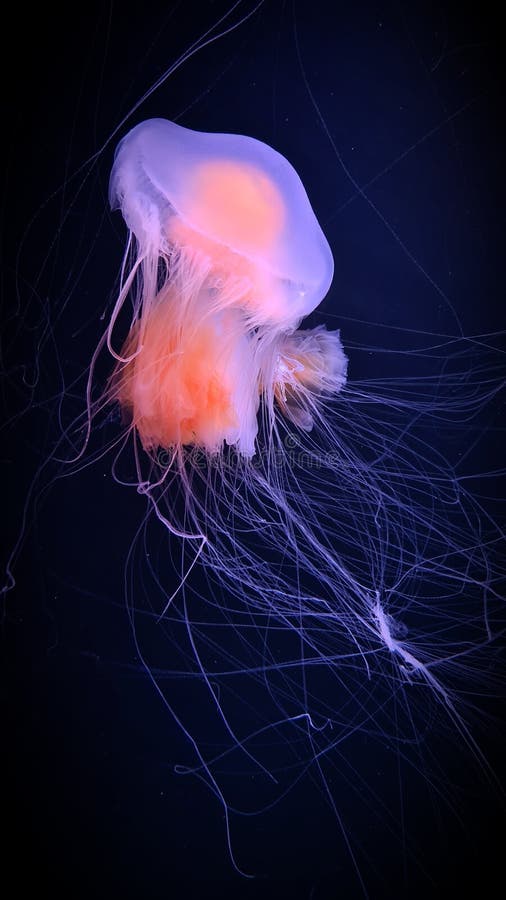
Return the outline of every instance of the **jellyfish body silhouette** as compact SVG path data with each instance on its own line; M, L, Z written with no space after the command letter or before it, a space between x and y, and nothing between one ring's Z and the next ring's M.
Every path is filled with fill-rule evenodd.
M259 404L263 395L272 413L272 398L309 428L312 417L303 403L298 410L296 400L301 388L339 390L345 378L346 362L337 334L296 332L299 321L316 307L329 289L333 273L333 257L297 173L284 157L260 141L237 135L199 133L160 119L143 122L127 135L118 148L111 178L111 206L120 208L137 245L140 284L132 329L120 357L128 362L118 368L115 377L117 395L123 407L129 409L145 449L196 445L217 453L225 442L250 458L255 452Z

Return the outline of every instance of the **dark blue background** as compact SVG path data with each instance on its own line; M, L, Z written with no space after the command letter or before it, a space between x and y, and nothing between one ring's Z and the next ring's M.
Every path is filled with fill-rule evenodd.
M389 372L385 350L404 346L407 329L454 336L458 325L442 294L453 299L464 334L498 332L504 325L504 160L499 25L491 6L434 4L267 2L240 28L196 55L148 99L120 131L149 116L164 116L196 129L251 134L285 153L300 173L335 255L336 277L322 311L342 330L353 380ZM183 742L147 680L141 677L123 602L123 562L145 507L141 498L112 481L108 457L76 475L57 481L29 507L28 531L16 568L17 589L9 597L3 627L3 821L7 836L2 878L11 869L17 895L47 889L52 897L231 897L353 898L362 896L330 813L315 801L311 782L237 840L253 870L266 876L249 883L233 873L227 857L220 809L200 783L174 777L171 766L183 753ZM19 530L21 507L36 467L54 450L60 431L58 397L66 392L65 423L81 408L83 372L100 333L100 317L112 296L125 238L122 220L107 211L107 180L116 139L107 145L94 165L81 168L170 63L229 7L225 3L149 4L78 4L66 13L18 10L6 33L19 65L4 72L4 147L7 151L4 217L5 415L2 486L5 546L11 546ZM347 809L348 822L377 859L366 875L371 897L424 897L493 895L493 877L502 870L503 819L486 786L455 759L455 782L462 785L462 825L441 807L431 818L416 775L408 786L410 840L419 848L424 864L403 875L398 848L384 831L368 833L367 809ZM502 761L501 729L491 724L485 750L500 772ZM497 405L484 420L500 441L503 422ZM489 443L480 463L484 471L502 459ZM381 781L381 761L370 758L370 782ZM254 7L248 0L230 17L233 22ZM500 703L483 701L491 716L501 717ZM366 189L370 203L358 195L352 180ZM365 740L360 752L367 769L369 749ZM104 447L116 423L104 425ZM452 772L451 749L445 766Z

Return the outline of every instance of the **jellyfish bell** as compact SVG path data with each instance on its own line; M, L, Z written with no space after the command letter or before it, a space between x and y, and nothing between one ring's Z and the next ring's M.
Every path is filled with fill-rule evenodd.
M298 323L320 303L329 288L333 273L333 258L298 174L284 157L262 142L239 135L199 133L158 118L136 126L119 144L111 176L110 195L111 207L120 209L137 246L138 285L132 325L112 380L112 394L129 413L145 449L194 444L214 454L225 444L233 445L247 458L255 453L257 414L263 397L272 425L275 406L305 429L312 427L309 395L338 391L345 380L346 362L337 332L298 332ZM120 296L127 297L129 281Z
M127 225L136 236L141 254L177 252L185 260L195 263L199 255L201 265L214 269L217 306L240 305L247 309L257 323L267 322L291 327L314 309L327 293L333 277L333 260L331 250L312 209L302 182L292 166L281 154L258 140L240 135L204 133L191 130L162 119L153 119L136 126L121 142L117 150L110 183L111 207L121 209Z

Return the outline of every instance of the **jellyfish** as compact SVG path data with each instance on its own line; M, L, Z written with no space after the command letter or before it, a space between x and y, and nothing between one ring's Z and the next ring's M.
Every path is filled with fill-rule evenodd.
M338 392L346 379L346 361L338 333L319 328L299 331L298 324L323 300L333 277L333 257L297 173L283 156L258 140L237 135L199 133L158 118L138 125L123 139L116 154L110 185L111 206L120 208L138 249L134 270L140 270L140 282L130 332L118 359L111 390L128 413L145 451L196 446L211 454L220 452L225 443L247 459L254 456L260 402L273 428L274 404L301 427L312 428L311 396ZM122 291L116 310L125 298Z
M132 437L135 472L130 481L148 501L148 509L168 537L166 557L145 555L140 587L148 608L139 616L138 598L127 601L138 656L192 749L193 763L176 767L178 774L199 776L223 807L231 862L244 875L233 849L231 814L252 815L270 808L310 770L318 778L325 800L340 824L341 818L330 784L334 755L354 757L353 742L362 733L397 745L399 756L419 741L418 714L444 720L484 765L466 720L462 688L471 668L472 648L493 640L489 593L496 565L482 537L479 502L468 492L437 445L437 422L467 423L484 400L471 384L466 394L462 373L403 381L401 385L373 381L364 389L347 385L347 359L338 330L304 326L331 288L334 266L332 253L299 176L285 157L257 139L233 134L200 133L159 118L136 125L118 145L110 181L110 205L122 213L128 232L117 299L99 349L106 344L114 362L103 396L89 403L88 423L103 406L119 405L125 428L118 459ZM173 696L165 685L165 660L149 661L141 638L148 623L156 624L179 660L188 699ZM227 797L227 777L246 766L257 780L249 808L239 810ZM136 554L132 548L126 585L133 585ZM361 884L361 874L343 825L341 830ZM272 763L272 746L283 746L283 764ZM196 713L207 703L212 722ZM176 581L166 588L167 563ZM205 581L192 579L199 565ZM352 762L348 782L356 783Z

